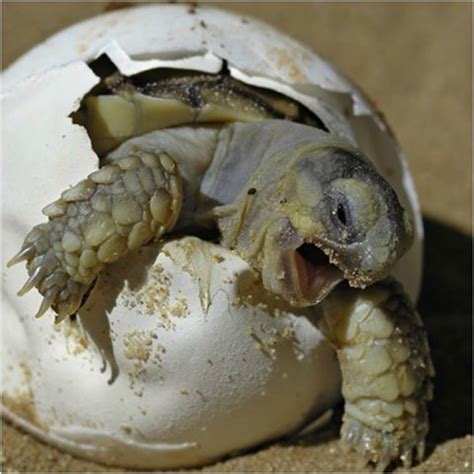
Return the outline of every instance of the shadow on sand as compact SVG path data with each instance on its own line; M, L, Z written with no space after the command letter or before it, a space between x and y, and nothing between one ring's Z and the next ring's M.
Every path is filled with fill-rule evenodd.
M453 229L434 220L424 218L426 240L425 251L425 269L423 285L419 303L419 310L427 328L436 374L434 382L434 399L430 406L431 431L429 437L429 441L436 444L453 438L463 436L472 432L472 267L472 237Z

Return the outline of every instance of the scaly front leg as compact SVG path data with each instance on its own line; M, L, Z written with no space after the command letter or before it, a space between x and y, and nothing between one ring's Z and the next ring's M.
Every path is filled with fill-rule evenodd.
M416 448L419 461L424 457L425 437L429 429L426 403L432 396L431 378L434 374L426 336L420 317L399 284L392 280L386 280L365 290L357 290L344 286L337 288L323 303L323 317L321 328L336 348L341 368L343 380L342 392L345 399L345 411L341 433L342 441L358 452L364 465L372 461L378 470L384 470L392 460L401 459L406 468L412 464L412 453Z
M158 239L173 227L180 212L182 200L181 181L175 162L165 152L157 155L138 151L135 155L116 159L92 174L78 184L62 193L61 198L43 209L43 213L49 217L49 222L35 226L27 236L19 253L9 261L8 267L26 259L30 278L19 292L20 297L35 286L44 298L36 317L42 316L50 306L56 311L58 321L78 310L85 293L105 265L117 260L131 250L138 248L153 238Z

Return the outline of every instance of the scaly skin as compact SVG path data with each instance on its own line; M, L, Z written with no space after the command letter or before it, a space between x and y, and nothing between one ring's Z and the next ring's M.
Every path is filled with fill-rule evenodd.
M45 299L37 313L38 317L45 313L51 305L56 312L58 321L80 308L83 296L106 264L116 261L129 251L140 247L153 238L159 239L174 226L181 208L182 194L180 177L174 161L166 154L155 155L139 152L133 156L122 157L91 174L84 180L62 193L61 198L43 209L43 213L49 217L49 222L35 226L27 236L20 252L9 262L9 266L26 259L30 279L19 292L20 296L35 286Z
M253 170L247 182L229 204L215 209L223 245L234 249L261 274L265 287L281 296L295 306L317 305L343 277L354 287L364 288L386 277L393 265L412 243L412 227L408 216L401 206L393 190L361 153L346 143L325 133L302 126L269 120L250 125L232 127L232 141L225 144L225 153L237 160L243 149L254 147L253 154L262 157L258 167ZM302 258L299 251L303 245L313 247L326 256L327 264L318 261L317 265L325 271L308 283L305 277L308 272L315 276L310 259ZM214 182L228 182L227 187L232 187L232 175L240 172L230 160L223 165L217 156L216 161ZM217 201L222 194L210 188ZM263 144L260 148L255 146L258 136Z
M248 124L233 124L220 128L185 127L156 131L129 140L103 160L104 166L85 180L63 193L61 199L44 209L51 222L36 226L27 238L20 252L9 264L26 259L30 278L20 294L36 286L46 299L38 314L43 314L51 305L61 318L77 310L86 291L105 264L116 260L132 249L147 242L153 237L158 240L172 230L199 233L203 225L213 224L219 228L221 244L236 250L261 276L264 286L296 306L304 307L319 303L338 282L346 278L352 286L363 288L385 277L409 245L412 237L411 225L393 190L360 153L344 141L311 127L278 120L269 120ZM183 179L183 189L179 184L181 175ZM314 257L308 250L319 252Z
M217 129L186 127L157 131L129 140L103 160L104 166L72 188L64 192L59 200L43 209L51 221L35 227L27 237L20 252L9 265L26 260L30 277L20 295L36 286L45 299L37 315L43 314L51 305L61 318L78 310L83 296L105 264L113 262L130 250L146 243L153 237L158 240L172 230L199 233L202 215L219 228L222 244L235 250L261 274L264 286L298 307L318 304L344 276L354 286L363 288L385 277L411 241L411 225L393 190L359 152L346 143L312 127L275 120L247 124L233 124ZM300 252L304 244L316 250L329 262L313 263L306 252ZM195 146L201 147L201 160L192 161Z
M340 286L326 298L322 304L323 318L321 328L336 349L341 367L343 383L342 390L345 401L345 410L341 432L342 441L360 454L361 464L374 463L377 470L383 471L391 461L401 459L405 468L411 466L414 449L419 461L424 458L425 437L429 428L426 404L432 397L431 379L434 374L426 334L418 314L399 284L390 278L363 291Z

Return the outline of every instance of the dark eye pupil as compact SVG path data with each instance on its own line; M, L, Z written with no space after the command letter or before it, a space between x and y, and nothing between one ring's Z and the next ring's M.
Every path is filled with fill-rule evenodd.
M347 220L345 211L343 205L339 204L337 208L336 214L339 221L344 225L348 224L347 223Z

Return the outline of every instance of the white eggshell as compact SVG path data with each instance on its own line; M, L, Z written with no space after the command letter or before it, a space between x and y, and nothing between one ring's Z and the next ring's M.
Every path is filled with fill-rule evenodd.
M296 313L267 293L244 261L222 247L190 237L166 243L161 252L155 247L147 247L110 267L101 277L77 320L54 326L51 319L23 318L27 350L20 360L29 373L27 385L34 402L36 433L48 441L79 455L111 464L140 468L173 468L206 463L228 454L292 432L339 400L340 378L335 354L314 324L314 308ZM23 315L29 311L29 304L24 304Z
M172 67L217 73L225 59L233 76L245 82L277 90L304 103L324 120L329 129L358 145L396 189L401 200L413 215L416 228L415 244L394 271L414 300L418 295L421 276L422 220L415 191L402 153L380 117L355 86L342 76L334 67L303 46L265 24L211 8L197 8L193 15L185 5L150 5L108 13L70 27L31 50L3 73L3 120L4 127L3 186L3 396L32 400L35 420L4 405L4 412L29 430L66 449L97 460L127 466L160 468L199 464L295 430L309 414L315 415L336 400L340 378L333 355L308 317L287 311L274 318L269 311L250 306L232 307L242 274L249 272L244 262L226 251L205 243L206 251L223 254L224 263L213 261L210 271L210 304L208 314L203 309L202 283L197 282L180 259L184 254L180 247L190 240L169 243L156 260L151 249L118 264L102 278L90 301L77 322L53 327L51 311L38 321L32 319L42 299L35 290L19 299L15 294L27 278L24 264L7 270L4 263L15 254L29 229L45 220L39 211L65 189L99 167L85 130L73 124L68 114L76 110L83 95L99 81L86 63L105 53L126 75L156 67ZM132 307L131 299L155 291L154 274L163 267L173 281L168 298L173 301L185 294L189 315L165 317L159 305L148 315L139 304ZM293 324L295 341L278 339L273 352L260 346L266 335ZM135 359L129 345L142 337L145 360Z

